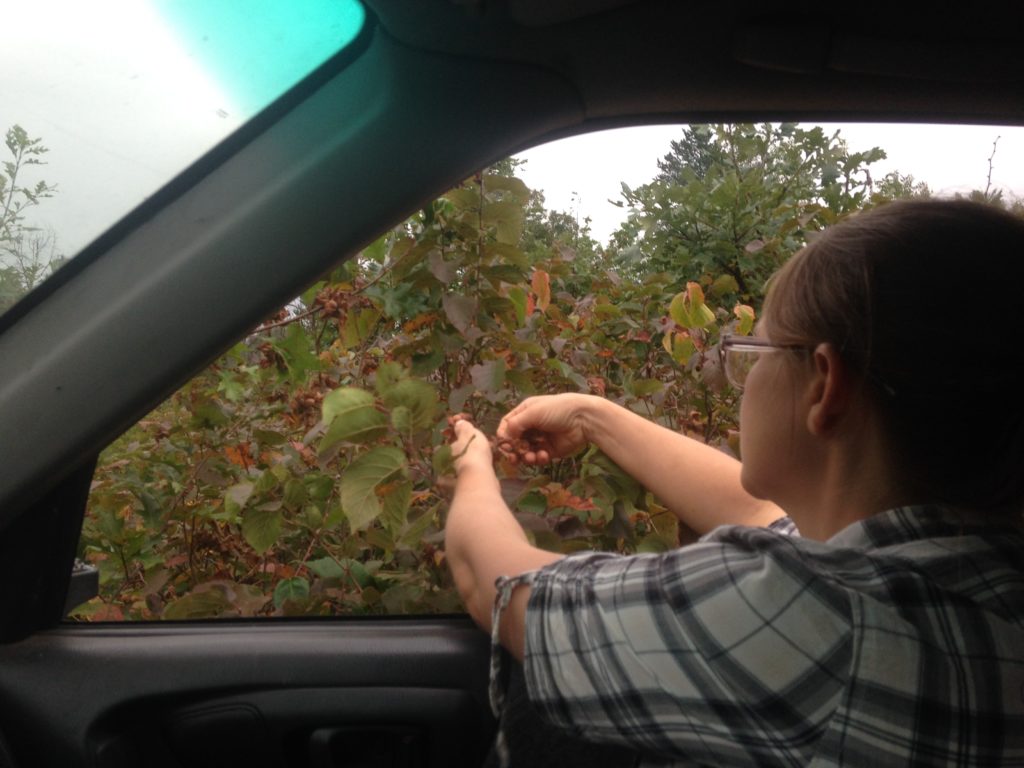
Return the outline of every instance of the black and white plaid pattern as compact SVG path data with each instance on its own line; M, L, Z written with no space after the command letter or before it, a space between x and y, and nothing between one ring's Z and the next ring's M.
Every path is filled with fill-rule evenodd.
M647 755L646 765L782 766L833 765L1024 766L1024 532L1020 527L976 522L935 506L895 509L848 527L825 544L787 535L787 520L768 529L737 527L719 528L697 544L664 554L627 557L591 553L565 558L535 573L528 610L525 669L530 698L554 723L590 740L630 745Z

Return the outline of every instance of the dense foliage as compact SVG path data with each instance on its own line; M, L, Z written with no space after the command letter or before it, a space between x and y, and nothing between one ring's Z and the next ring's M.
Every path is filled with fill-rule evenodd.
M666 158L661 177L640 188L623 190L629 218L605 248L571 217L544 209L543 199L515 177L515 161L482 172L434 201L312 286L108 448L96 473L81 543L81 555L101 568L101 597L79 608L77 617L95 619L459 611L444 559L443 522L451 463L445 432L448 414L465 411L488 433L512 404L530 394L579 390L608 397L667 426L728 451L737 451L737 397L720 372L716 344L722 332L750 333L760 307L765 279L815 230L854 209L880 200L867 171L882 151L851 152L837 136L792 125L738 125L688 129ZM540 469L498 460L505 497L537 544L556 550L664 551L688 536L660 503L596 451Z

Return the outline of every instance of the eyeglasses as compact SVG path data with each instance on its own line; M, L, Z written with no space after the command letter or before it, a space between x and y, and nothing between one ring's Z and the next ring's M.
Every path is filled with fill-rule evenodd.
M775 344L764 338L745 336L727 335L722 338L719 346L720 362L728 380L733 387L740 390L744 387L747 377L762 353L770 351L787 349L808 351L809 347L802 345L795 345Z

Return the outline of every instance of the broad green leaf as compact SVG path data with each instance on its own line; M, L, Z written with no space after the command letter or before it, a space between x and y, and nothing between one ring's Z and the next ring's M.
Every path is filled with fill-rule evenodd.
M214 428L226 425L230 420L230 416L224 405L212 397L204 396L196 399L191 405L194 423L198 426L206 428Z
M285 484L283 502L286 509L293 511L301 508L306 502L308 497L306 487L301 479L296 478L291 478Z
M543 494L536 490L531 490L522 496L518 501L516 505L521 512L541 515L547 510L547 497Z
M232 486L227 489L224 495L224 505L225 511L232 515L239 514L254 491L255 485L250 482L243 482Z
M739 286L735 278L731 275L727 274L722 274L710 285L709 292L714 296L719 297L728 293L734 293L739 291Z
M284 359L288 367L290 379L298 383L304 381L307 373L313 370L319 370L320 362L314 353L312 340L308 335L300 323L293 323L288 326L284 339L276 339L271 342Z
M261 505L263 506L247 510L244 515L242 525L243 537L258 554L263 554L276 543L281 533L283 522L283 515L278 505Z
M473 188L462 187L449 190L443 196L459 210L474 210L478 209L481 201L481 196L478 188Z
M267 494L277 489L280 483L279 479L271 469L267 469L262 472L256 481L254 492L258 494Z
M423 589L419 586L408 584L393 586L382 594L381 600L387 613L392 614L406 614L414 612L423 595Z
M445 362L445 355L442 349L435 347L430 352L423 354L415 354L411 356L411 374L418 376L426 376L436 372Z
M411 482L406 479L401 482L392 483L381 499L383 505L381 518L388 530L394 532L400 531L406 524L412 496L413 486Z
M438 398L436 389L430 384L424 381L416 379L405 379L387 390L383 395L384 403L390 408L404 407L409 410L412 426L416 429L425 429L431 427L437 418Z
M162 613L162 618L169 620L190 620L214 618L223 614L232 608L232 606L225 595L220 590L210 590L199 592L194 592L178 599L166 606Z
M402 435L406 435L413 430L413 425L412 414L409 408L402 406L398 406L391 409L390 414L390 418L391 424L395 431Z
M345 575L345 571L336 559L331 557L324 557L315 560L307 561L305 564L311 571L321 578L326 579L342 579Z
M353 531L364 530L381 514L381 505L376 493L377 486L398 472L404 470L406 465L405 453L395 447L379 447L372 450L354 460L344 472L341 479L341 490L342 506Z
M519 203L520 205L524 205L528 202L530 195L530 190L524 182L516 177L489 174L483 177L483 184L485 192L490 193L496 190L510 192Z
M159 530L163 517L163 510L158 500L149 492L145 490L138 491L138 496L143 506L141 514L147 526L150 530Z
M365 443L376 439L387 431L388 416L377 409L375 398L371 393L352 387L343 387L332 391L324 399L322 407L323 422L328 425L326 433L320 443L319 448L322 453L339 442Z
M527 270L529 266L529 258L513 243L496 242L488 244L487 249L487 253L492 256L500 258L503 262L514 265L521 270Z
M372 577L366 567L359 561L351 558L339 558L326 557L306 562L306 566L317 575L326 580L349 581L361 587L365 587L371 583Z
M280 581L275 589L273 598L275 607L280 609L286 601L297 602L305 601L309 596L309 582L303 578L297 577Z
M515 308L515 312L517 321L517 326L522 327L526 321L527 293L521 286L515 286L508 289L508 297Z
M262 446L276 446L284 444L288 439L285 435L276 431L260 429L254 429L253 436Z
M377 368L374 379L374 386L379 395L383 395L391 388L407 377L407 373L401 364L393 361L385 361Z
M309 499L318 503L324 503L331 495L335 486L335 480L331 477L314 472L307 472L302 479L306 487Z
M423 542L422 540L427 531L431 528L434 522L434 514L429 510L420 514L418 517L411 521L402 533L396 545L400 549L409 549L416 550L422 548Z
M645 397L660 391L664 388L664 384L660 380L654 379L639 379L631 381L627 385L627 390L637 397Z
M484 225L495 225L496 229L495 236L499 243L504 243L513 245L518 243L521 236L524 218L524 211L521 205L510 199L485 203L482 217Z
M522 282L524 278L522 270L517 266L510 264L496 264L480 268L480 274L491 282L496 286L501 283L514 284Z

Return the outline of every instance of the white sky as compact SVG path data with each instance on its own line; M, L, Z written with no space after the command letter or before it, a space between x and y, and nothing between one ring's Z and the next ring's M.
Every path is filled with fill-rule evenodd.
M0 1L0 17L9 33L0 49L0 135L17 122L49 148L46 166L29 169L20 181L29 184L41 178L58 186L58 194L35 208L29 223L54 230L59 252L74 254L238 125L242 118L227 97L180 45L153 6L143 0L34 0L27 2ZM619 198L621 181L635 187L652 179L657 173L656 161L668 152L670 140L681 137L681 127L665 126L606 131L557 142L520 154L530 162L520 171L527 184L544 191L549 208L591 217L593 236L604 242L626 213L608 202ZM841 133L855 151L878 145L889 153L889 159L873 166L876 178L894 168L927 182L936 194L984 187L994 138L1001 136L994 162L993 185L1024 193L1024 128L844 126ZM0 159L8 159L6 149L0 144Z

